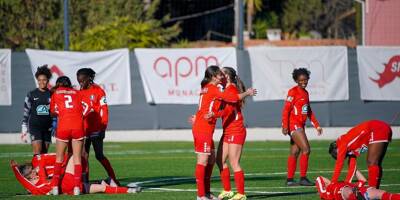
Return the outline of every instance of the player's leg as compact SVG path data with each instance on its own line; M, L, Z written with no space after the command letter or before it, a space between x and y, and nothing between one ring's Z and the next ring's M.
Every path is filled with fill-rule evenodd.
M217 197L212 194L211 191L211 178L214 166L216 161L214 145L212 141L212 146L211 153L208 158L207 164L205 169L204 184L205 189L206 197L210 199L217 199Z
M30 132L31 142L32 150L34 155L41 154L42 150L42 146L43 140L40 128L32 127L30 127Z
M210 153L201 153L197 152L197 161L196 165L195 174L197 186L197 194L198 198L202 198L205 199L205 194L206 196L205 189L205 181L204 183L205 177L205 172L208 161L208 159L210 155Z
M244 172L241 167L240 164L240 160L243 146L242 144L238 144L232 143L233 144L229 144L229 155L228 157L232 168L234 172L234 178L237 191L238 195L237 193L232 199L246 199L245 195L244 184L245 183Z
M105 132L103 131L101 132L100 132L98 137L93 137L91 138L96 159L100 162L106 171L109 177L111 177L119 186L119 183L117 179L116 180L116 176L112 166L110 162L104 154L103 148L103 144L104 136Z
M82 152L82 156L86 161L87 162L83 165L82 166L82 174L83 182L89 182L89 156L91 144L91 141L90 136L86 136L84 140L84 148Z
M42 150L42 140L33 140L31 143L32 148L34 156L35 155L41 154Z
M54 167L54 174L51 182L52 190L52 194L54 195L58 195L59 191L59 189L58 187L60 183L60 178L62 165L64 157L65 149L66 149L68 144L68 140L64 140L57 138L56 143L56 161Z
M388 144L387 142L382 142L378 143L373 143L368 145L367 163L368 167L368 185L372 187L379 188L381 176L382 176L382 171L381 164L386 153L387 148Z
M42 139L43 137L42 148L41 153L43 154L48 153L48 150L51 143L51 131L50 131L47 129L42 132Z
M295 186L298 184L294 181L294 177L297 165L297 158L299 154L300 150L300 149L294 142L291 137L290 144L290 150L287 162L287 183L286 181L287 186Z
M218 198L223 199L226 195L230 195L231 192L230 175L229 167L226 161L228 157L228 143L224 142L226 135L223 135L220 140L217 153L216 160L218 166L220 171L220 175L221 183L223 187L223 191L218 195Z
M72 139L73 160L74 164L74 195L78 195L81 193L82 187L81 189L82 183L82 179L81 181L82 173L82 164L81 166L82 160L82 154L83 142L83 138Z
M314 186L315 184L307 179L306 174L307 176L308 165L308 161L310 153L310 146L306 135L303 128L297 128L291 135L291 137L294 142L300 149L300 182L299 180L300 185L307 186Z

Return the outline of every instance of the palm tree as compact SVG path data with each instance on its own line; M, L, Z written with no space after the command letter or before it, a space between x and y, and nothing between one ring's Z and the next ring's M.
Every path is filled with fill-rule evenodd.
M253 17L258 10L259 12L262 8L263 2L262 0L245 0L245 1L247 8L247 17L246 22L247 20L247 30L249 34L251 34L253 30L252 29Z

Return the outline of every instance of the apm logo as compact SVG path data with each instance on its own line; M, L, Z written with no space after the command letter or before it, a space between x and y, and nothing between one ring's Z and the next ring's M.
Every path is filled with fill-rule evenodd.
M384 64L384 71L381 73L377 72L379 76L379 79L377 80L374 79L370 77L370 78L373 82L377 83L379 88L381 88L390 83L397 77L400 77L400 55L396 55L391 58L390 58L388 63L386 64Z
M181 80L193 77L198 77L200 71L201 74L208 66L213 65L219 65L218 59L214 56L199 56L193 59L191 59L185 56L180 57L175 60L173 58L169 58L162 56L156 59L153 64L153 69L158 76L165 78L173 79L175 86L178 86ZM201 70L198 69L201 67Z

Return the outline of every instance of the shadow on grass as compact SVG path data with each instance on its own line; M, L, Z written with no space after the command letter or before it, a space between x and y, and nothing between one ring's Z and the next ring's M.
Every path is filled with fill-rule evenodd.
M123 178L119 179L119 180L122 185L126 185L130 183L134 182L141 186L142 187L146 188L153 187L161 187L188 184L195 184L196 182L194 177L180 176L182 177L172 176L160 176L158 177L133 177ZM286 180L285 177L273 176L265 176L263 177L246 177L246 181L261 181L282 180L282 181ZM211 182L216 184L220 183L220 179L219 176L213 176L211 180Z
M311 194L316 194L316 192L308 191L310 192L291 192L279 193L261 194L257 194L247 195L248 199L264 199L274 197L282 197L282 198L290 196L306 195Z

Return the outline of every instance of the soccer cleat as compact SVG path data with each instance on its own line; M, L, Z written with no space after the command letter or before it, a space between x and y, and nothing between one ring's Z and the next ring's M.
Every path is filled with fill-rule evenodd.
M80 195L80 188L78 187L74 187L73 191L73 195Z
M142 191L142 188L140 187L137 187L133 188L128 188L127 194L128 193L138 193Z
M53 186L52 189L51 194L54 195L59 195L59 193L58 186Z
M238 193L231 198L228 200L247 200L247 197L245 195Z
M207 193L206 196L209 200L218 200L218 199L215 195L211 193Z
M315 183L310 181L305 177L301 177L299 183L301 186L315 186Z
M288 187L293 186L298 186L299 184L292 179L287 179L286 184Z
M232 198L234 195L235 194L231 191L225 191L223 190L218 196L218 200L224 200Z

